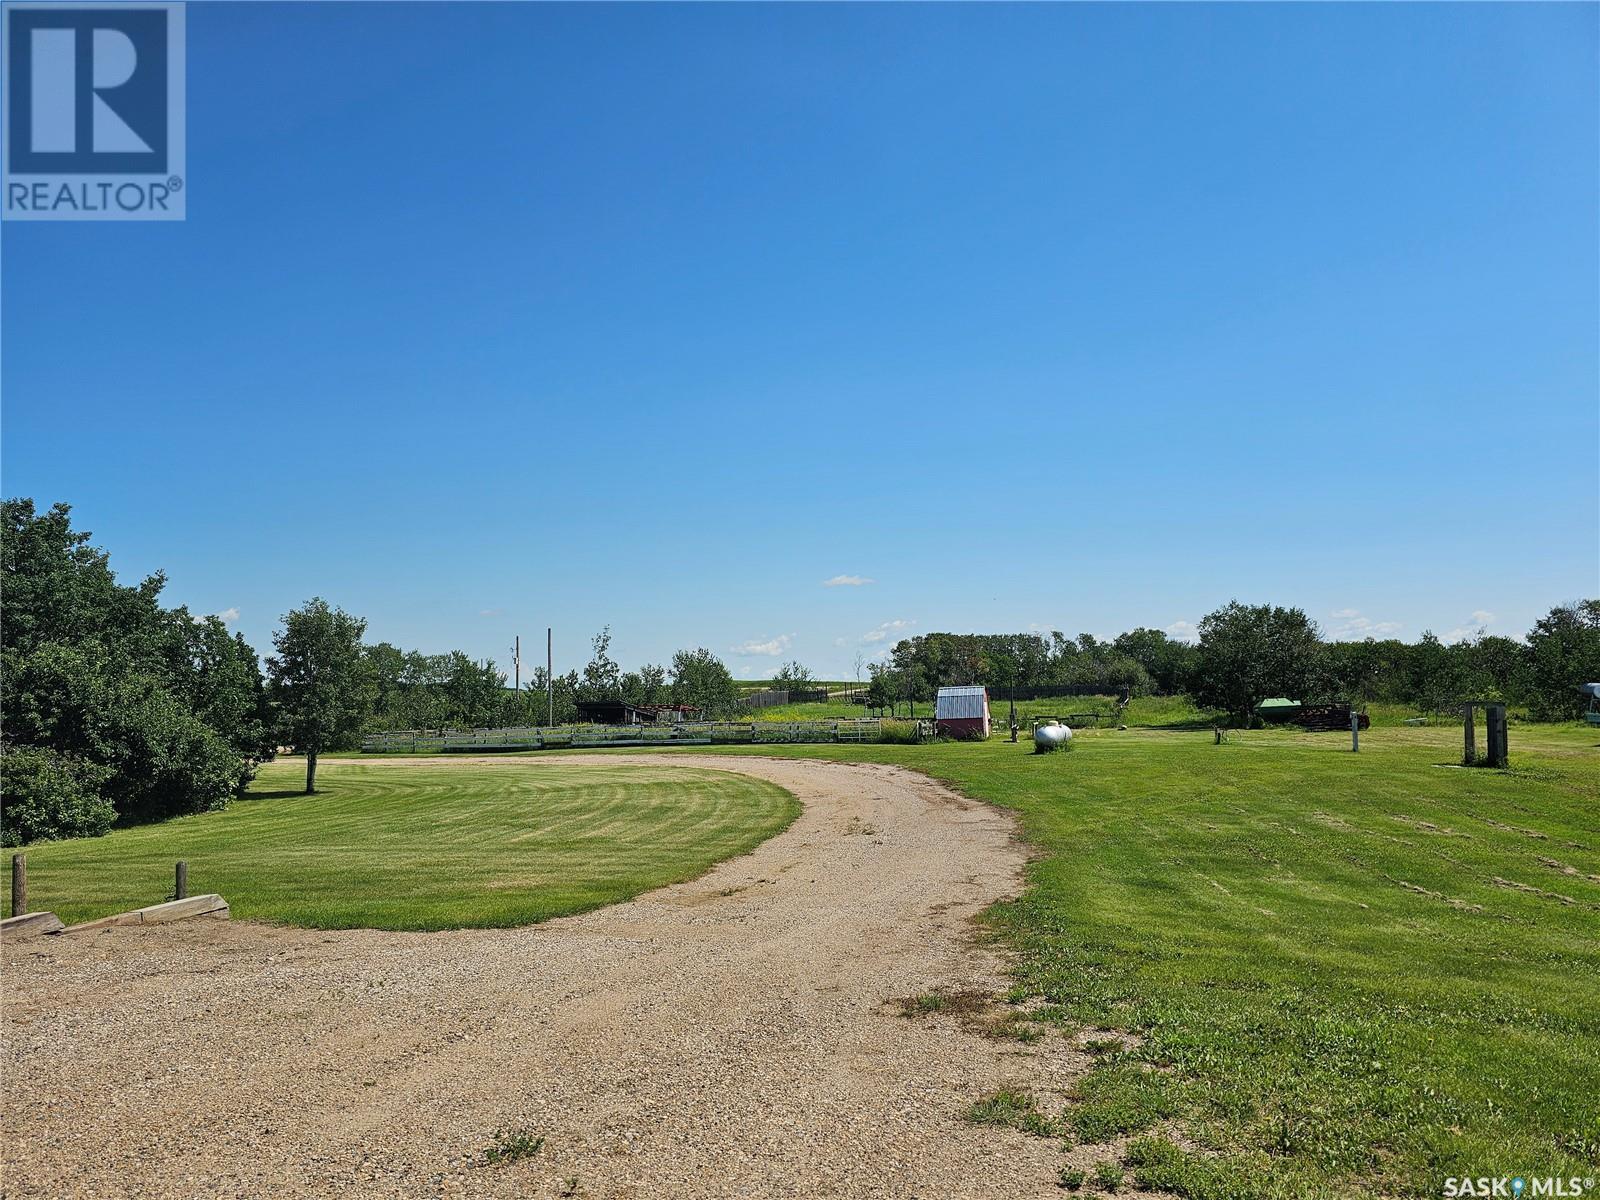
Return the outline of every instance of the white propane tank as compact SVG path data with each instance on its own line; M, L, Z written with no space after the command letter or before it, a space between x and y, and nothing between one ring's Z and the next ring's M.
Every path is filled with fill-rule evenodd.
M1037 747L1045 749L1053 749L1066 744L1072 737L1072 732L1069 727L1058 722L1038 726L1032 733Z

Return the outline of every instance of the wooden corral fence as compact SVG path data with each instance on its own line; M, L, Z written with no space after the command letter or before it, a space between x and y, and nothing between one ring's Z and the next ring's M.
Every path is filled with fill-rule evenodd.
M744 708L757 709L795 703L826 703L829 699L829 694L826 688L819 689L766 689L748 694L740 697L740 703Z
M609 725L580 725L518 728L442 733L422 731L394 731L367 735L362 738L363 753L468 753L621 746L811 743L868 743L883 740L883 721L877 717L799 721L693 722L653 726ZM930 740L935 734L932 720L918 720L918 740Z

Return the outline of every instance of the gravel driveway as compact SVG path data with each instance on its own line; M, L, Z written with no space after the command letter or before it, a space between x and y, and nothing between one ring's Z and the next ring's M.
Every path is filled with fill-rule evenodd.
M1016 889L1025 857L1006 815L899 768L696 755L691 762L771 779L805 803L790 829L698 879L595 912L520 929L418 934L314 931L206 921L19 942L5 951L4 1195L15 1196L1011 1197L1053 1195L1063 1155L1057 1140L970 1125L961 1116L973 1099L1007 1084L1030 1087L1049 1105L1085 1063L1057 1034L1031 1044L980 1034L969 1017L904 1017L895 1001L936 987L1005 993L1001 960L973 942L969 917ZM512 1163L482 1161L500 1128L544 1138L539 1151ZM507 771L539 771L548 759L481 759ZM450 769L421 760L383 760L395 770ZM631 759L689 766L682 756Z

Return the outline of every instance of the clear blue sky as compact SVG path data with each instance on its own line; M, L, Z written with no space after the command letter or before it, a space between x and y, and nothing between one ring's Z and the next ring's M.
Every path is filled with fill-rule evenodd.
M496 657L556 626L558 669L582 662L590 632L608 622L625 665L709 645L742 676L769 673L774 650L835 676L903 631L1184 627L1229 598L1303 605L1329 632L1522 631L1553 603L1600 591L1600 140L1597 6L655 6L189 5L187 222L8 224L3 231L4 493L68 501L126 577L166 568L170 601L229 616L263 650L280 613L316 593L368 618L371 638Z

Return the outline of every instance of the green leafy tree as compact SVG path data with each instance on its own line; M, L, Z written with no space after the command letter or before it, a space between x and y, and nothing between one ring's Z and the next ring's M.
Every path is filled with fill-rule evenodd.
M701 648L690 651L680 651L674 655L671 667L673 702L698 708L708 719L731 715L738 705L738 694L731 674L723 662L708 649Z
M1600 600L1591 599L1557 606L1537 621L1527 637L1527 673L1530 711L1537 720L1579 719L1588 701L1577 689L1585 683L1600 682Z
M116 807L103 791L112 774L112 768L48 749L28 746L13 746L5 753L5 801L4 824L0 831L0 844L11 846L43 840L102 835L110 829L117 816Z
M256 761L271 754L270 714L254 652L215 618L193 618L185 608L165 609L159 601L165 580L158 572L132 587L118 584L105 552L89 544L90 534L72 529L69 506L58 504L42 515L30 499L5 500L0 525L0 581L5 601L4 643L0 653L6 684L0 703L5 752L21 766L0 818L6 841L103 833L108 805L121 823L220 809L252 775Z
M307 757L306 794L314 794L317 760L321 752L346 744L357 732L371 700L370 678L364 666L361 641L367 623L315 597L301 608L288 613L274 639L276 655L268 659L271 693L280 715L281 729L288 743Z
M1172 638L1162 630L1140 627L1118 636L1111 645L1116 652L1137 662L1145 671L1154 690L1165 695L1176 694L1184 689L1196 654L1195 647Z
M547 693L546 686L547 674L545 666L536 668L524 694L523 712L528 725L544 726L549 723L557 725L574 723L577 718L576 704L580 678L575 671L555 676L553 692ZM553 696L553 717L549 710Z
M1300 609L1264 605L1246 606L1235 600L1201 620L1197 660L1189 688L1200 704L1225 711L1235 724L1248 725L1261 701L1274 696L1311 700L1325 687L1324 648L1317 625Z
M609 624L593 637L591 659L584 668L580 685L579 698L586 701L609 701L622 699L621 668L608 654L612 638Z
M1510 702L1520 702L1526 699L1530 691L1528 677L1529 647L1514 639L1497 635L1481 634L1453 647L1462 659L1461 673L1473 698L1497 699Z
M792 661L783 664L775 673L771 681L771 686L776 689L790 691L812 689L815 681L810 670L797 661Z
M623 672L620 681L621 698L632 704L650 705L667 703L670 691L667 681L667 673L665 667L655 664L645 664L638 672Z
M901 673L892 663L874 663L869 666L869 683L867 689L867 704L876 709L888 709L892 717L895 713L897 704L903 695L903 681Z

